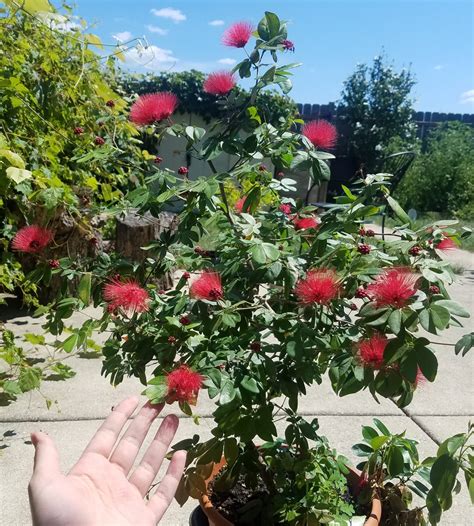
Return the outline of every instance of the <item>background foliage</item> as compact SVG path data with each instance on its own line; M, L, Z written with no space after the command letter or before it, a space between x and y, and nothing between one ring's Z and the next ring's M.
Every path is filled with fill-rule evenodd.
M395 70L394 65L388 62L383 54L374 58L373 64L358 64L355 70L344 83L338 110L343 116L349 130L348 134L350 150L356 157L363 168L364 173L372 173L380 168L380 161L386 154L391 152L387 151L392 140L396 138L401 139L401 143L408 149L412 148L415 141L416 125L413 120L413 102L410 95L415 82L414 74L408 69L402 69L399 73Z
M465 219L474 218L474 129L470 126L460 123L455 122L442 124L431 132L424 152L419 155L404 177L397 191L397 195L402 205L408 208L413 208L420 212L436 212L455 216Z

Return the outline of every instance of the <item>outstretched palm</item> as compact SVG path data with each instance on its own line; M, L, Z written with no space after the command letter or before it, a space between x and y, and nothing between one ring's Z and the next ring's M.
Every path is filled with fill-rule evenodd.
M172 500L182 474L185 462L185 452L179 451L174 454L166 474L155 493L148 502L144 498L151 486L178 426L178 419L174 416L166 416L137 468L129 475L132 466L151 424L161 411L162 406L144 405L114 449L120 432L138 404L138 398L130 398L120 403L102 425L93 438L76 464L66 476L60 472L58 454L54 443L46 434L36 433L31 436L36 449L34 472L29 487L33 521L36 526L137 525L155 525L161 518Z

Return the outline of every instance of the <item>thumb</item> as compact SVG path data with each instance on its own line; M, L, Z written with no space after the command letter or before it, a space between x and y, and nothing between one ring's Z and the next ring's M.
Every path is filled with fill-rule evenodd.
M40 478L44 482L54 478L60 474L59 457L56 447L52 439L46 434L42 432L35 432L31 434L31 440L35 448L35 453L33 473L33 478Z

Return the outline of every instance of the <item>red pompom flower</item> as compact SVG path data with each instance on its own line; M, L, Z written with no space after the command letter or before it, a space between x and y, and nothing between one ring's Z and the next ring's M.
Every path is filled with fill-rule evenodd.
M115 279L105 285L103 294L104 298L109 304L108 308L112 311L119 309L132 313L137 312L142 312L148 310L149 297L148 292L138 284L138 282L131 280L123 282Z
M214 95L225 95L232 90L236 84L235 78L231 72L223 71L212 73L208 76L203 85L204 92Z
M337 138L337 131L335 126L324 120L315 120L307 123L302 129L302 133L315 147L325 149L330 149L335 146Z
M419 277L408 269L404 268L393 268L385 270L377 277L376 281L367 288L370 296L375 302L378 307L389 307L401 308L405 306L410 298L415 295L417 288L417 284Z
M311 270L307 273L306 277L298 281L295 288L295 292L300 302L307 305L316 303L325 305L337 297L339 290L339 285L336 273L329 269L320 269L316 270Z
M250 206L247 206L245 210L243 210L244 204L246 199L245 195L244 197L242 197L235 203L234 208L236 212L240 214L241 213L244 211L244 212L249 213L250 209Z
M202 386L203 378L200 374L194 371L186 365L183 365L168 374L166 378L168 390L167 392L166 399L167 403L172 403L176 401L181 402L186 402L191 405L195 405L199 391Z
M130 112L130 120L135 124L139 126L152 124L168 118L174 113L178 104L178 98L173 93L167 92L160 92L156 93L141 95L132 106Z
M190 285L190 295L192 298L213 301L217 301L223 297L223 290L220 275L216 272L206 270L202 272L200 276Z
M306 217L300 218L296 216L295 216L293 220L293 223L296 230L316 229L319 225L317 218L313 217Z
M227 46L233 47L242 48L246 45L250 38L253 32L253 28L252 24L248 22L243 21L235 23L228 28L224 33L222 39L222 43Z
M445 236L435 245L436 250L437 249L443 251L450 250L458 248L457 244L455 242L452 238Z
M279 207L279 211L280 211L286 215L289 215L291 212L291 206L290 204L282 203Z
M51 242L53 235L51 231L45 228L43 228L37 225L31 225L22 228L17 232L12 242L12 249L20 252L31 253L39 253Z
M387 338L381 334L375 334L370 338L359 341L357 345L358 357L362 365L378 370L381 369L384 363L383 358L385 348L388 342Z

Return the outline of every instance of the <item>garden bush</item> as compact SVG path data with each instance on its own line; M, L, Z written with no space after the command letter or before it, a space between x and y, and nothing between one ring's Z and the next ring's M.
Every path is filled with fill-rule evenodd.
M436 212L465 219L474 219L474 130L471 126L456 122L441 124L429 134L425 151L419 155L402 180L397 192L401 204L407 208L413 208L419 212Z
M32 222L40 223L44 226L62 223L67 237L71 240L71 230L81 230L85 241L95 242L96 232L90 222L96 207L120 201L124 191L136 186L151 169L153 158L142 151L138 132L122 112L129 102L115 89L115 63L121 51L114 47L109 57L100 55L94 49L104 48L96 35L84 31L79 19L57 14L47 0L20 3L9 1L0 21L0 83L2 87L0 94L0 222L1 252L0 293L20 289L26 302L32 304L37 303L36 286L26 278L17 257L7 249L17 228ZM56 258L67 253L67 247L73 252L72 242L60 244L58 238L55 246L51 247L51 256Z

